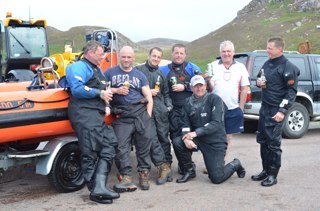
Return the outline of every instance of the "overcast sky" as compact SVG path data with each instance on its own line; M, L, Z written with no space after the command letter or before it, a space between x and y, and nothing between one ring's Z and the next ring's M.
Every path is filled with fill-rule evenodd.
M247 5L252 0L162 0L158 1L146 0L86 0L81 1L65 0L1 0L0 5L0 14L2 21L7 11L11 11L14 17L27 20L31 17L35 19L46 19L49 25L63 31L70 29L70 27L87 25L94 26L100 26L113 29L125 35L134 42L155 38L168 38L188 41L192 41L206 35L231 21L237 16L237 12Z

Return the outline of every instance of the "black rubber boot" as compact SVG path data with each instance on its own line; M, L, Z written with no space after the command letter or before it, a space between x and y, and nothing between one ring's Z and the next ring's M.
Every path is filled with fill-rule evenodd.
M86 185L89 191L92 192L95 184L95 182L96 181L93 180L85 182Z
M106 187L107 176L105 175L100 174L96 174L95 183L94 187L90 195L91 196L97 196L97 197L101 196L102 198L109 199L116 199L120 197L120 194L110 190L107 188Z
M260 174L252 175L251 178L253 181L259 181L264 180L267 176L268 178L268 175L266 171L266 170L263 169L262 172L258 173Z
M252 175L251 178L254 182L255 181L259 181L263 180L268 176L267 172L268 166L265 162L262 162L263 169L262 172L258 173L260 174Z
M246 172L242 165L241 164L240 160L239 160L235 158L235 159L228 164L232 165L237 174L239 178L244 178L246 173Z
M181 175L185 174L183 173L183 169L180 165L179 163L178 166L178 173Z
M279 168L271 166L268 169L268 175L261 183L262 186L271 186L277 184L277 177L279 170Z
M98 203L105 204L112 204L113 202L113 200L111 199L106 199L100 196L92 196L91 193L89 197L90 199L91 200Z
M185 164L183 167L183 176L179 179L176 180L177 183L184 183L191 179L196 177L195 165L192 163L188 163L190 164Z
M107 161L103 160L100 159L97 166L94 183L92 190L90 194L90 198L91 200L99 203L108 204L112 203L112 199L116 199L120 197L120 194L110 190L106 188L106 184L108 177L108 165Z
M267 145L268 144L260 144L260 155L262 160L262 164L263 170L259 173L255 175L252 175L251 178L254 181L260 181L265 179L268 175L268 172L267 174L269 164L270 154L269 156L270 151ZM257 137L257 141L259 142L258 139L258 135Z
M81 165L83 177L85 181L85 183L89 191L91 192L94 186L94 180L96 168L96 159L98 159L94 156L86 155L85 157L84 155L81 161Z

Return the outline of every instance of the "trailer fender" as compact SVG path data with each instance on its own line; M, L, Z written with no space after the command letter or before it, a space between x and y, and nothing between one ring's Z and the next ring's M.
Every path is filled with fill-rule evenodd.
M50 152L51 153L47 156L42 157L37 160L36 167L36 173L39 174L44 175L48 175L50 172L54 161L59 151L66 145L72 143L77 143L78 140L76 136L70 135L66 136L61 136L53 139L47 142L42 142L38 148L42 148L42 149Z

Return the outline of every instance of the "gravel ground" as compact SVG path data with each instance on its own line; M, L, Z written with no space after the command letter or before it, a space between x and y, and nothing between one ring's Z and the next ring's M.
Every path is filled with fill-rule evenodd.
M174 175L174 181L160 186L155 185L155 180L157 173L156 169L152 167L151 176L151 186L149 191L143 191L139 189L134 192L121 194L120 199L114 200L113 204L109 205L98 204L89 200L88 196L89 192L86 188L76 192L63 194L55 191L48 183L47 177L35 174L33 166L11 169L5 172L0 179L0 210L6 211L11 210L133 210L320 210L319 193L320 184L318 180L320 173L320 143L318 136L320 130L311 130L303 139L293 140L283 140L283 157L282 166L278 178L278 184L271 187L262 187L259 182L251 182L250 175L260 172L261 168L259 153L259 146L255 141L255 134L243 134L234 136L233 145L227 158L230 162L235 156L240 159L247 171L246 177L241 179L235 174L227 181L219 185L212 184L206 175L202 174L204 166L201 153L194 153L194 160L197 166L197 177L189 182L182 184L175 183L175 179L179 177L177 170L177 163L175 159L173 165ZM116 183L116 170L114 165L107 184L111 187ZM138 176L135 170L135 182L138 182ZM132 152L133 161L135 156Z

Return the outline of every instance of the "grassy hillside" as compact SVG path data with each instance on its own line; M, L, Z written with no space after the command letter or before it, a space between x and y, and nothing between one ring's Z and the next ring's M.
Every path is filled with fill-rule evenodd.
M86 42L85 37L86 35L91 33L95 30L105 29L105 27L93 26L79 26L71 28L67 31L63 32L56 29L52 27L48 27L48 34L49 46L50 54L58 53L62 53L64 50L64 45L66 41L73 41L74 43L74 47L73 51L76 52L81 51ZM131 41L130 39L118 32L117 33L120 47L124 45L128 45L132 46L137 50L135 51L141 52L139 51L145 52L145 49L137 44Z
M156 46L162 48L164 50L171 49L172 46L177 43L187 44L189 42L179 40L163 38L153 38L155 39L151 39L143 41L137 42L138 45L142 46L147 49L149 49L155 46L156 43Z

